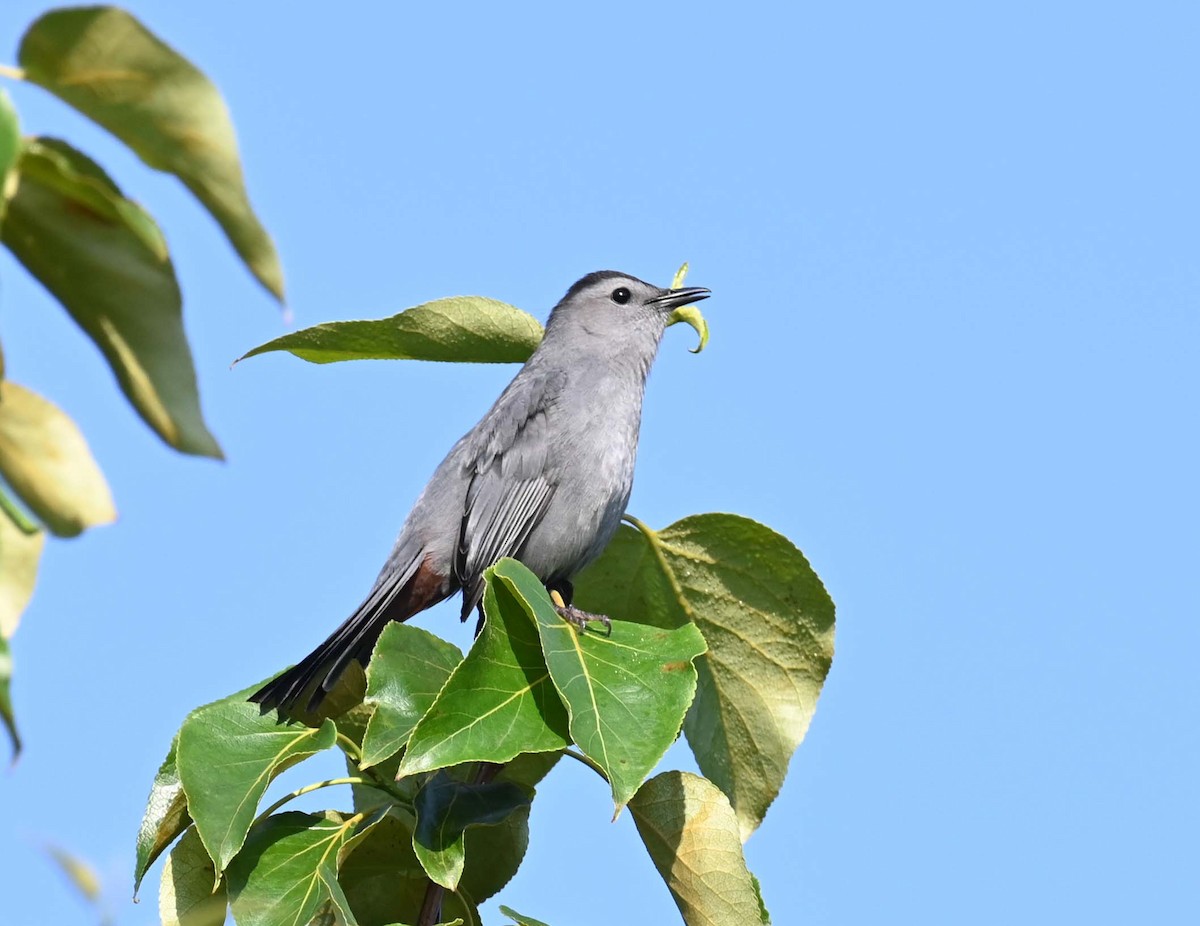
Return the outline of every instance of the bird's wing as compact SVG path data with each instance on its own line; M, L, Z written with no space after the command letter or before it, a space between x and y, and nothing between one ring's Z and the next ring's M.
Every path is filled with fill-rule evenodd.
M529 378L511 388L481 424L471 455L468 473L469 480L455 560L455 576L464 588L463 613L464 620L483 595L483 571L504 556L518 556L529 535L542 518L557 486L547 475L551 446L547 414L561 384L562 374L549 374Z

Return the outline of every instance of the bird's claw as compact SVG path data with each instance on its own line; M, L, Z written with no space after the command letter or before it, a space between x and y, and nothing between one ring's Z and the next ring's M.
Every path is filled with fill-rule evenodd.
M585 612L571 605L559 606L555 604L555 610L563 620L575 627L580 632L585 632L590 622L597 622L603 625L607 635L611 635L612 627L612 621L607 615Z

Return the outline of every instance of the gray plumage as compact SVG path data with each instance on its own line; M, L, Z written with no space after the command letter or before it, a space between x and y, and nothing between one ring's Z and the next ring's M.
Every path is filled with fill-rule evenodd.
M299 708L314 710L353 659L365 666L382 629L389 620L403 620L462 589L464 621L482 598L485 569L503 557L515 557L570 603L570 580L600 554L615 533L631 493L646 378L674 308L706 298L706 289L664 290L625 274L603 270L578 280L550 313L543 340L485 416L448 453L413 506L387 560L365 600L334 634L304 660L256 692L250 699L289 716Z

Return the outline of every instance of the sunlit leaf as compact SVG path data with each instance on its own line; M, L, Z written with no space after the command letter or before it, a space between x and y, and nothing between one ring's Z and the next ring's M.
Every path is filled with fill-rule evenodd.
M541 324L528 313L499 301L477 296L448 297L419 305L384 319L324 323L284 335L248 351L240 360L272 351L286 351L313 363L369 359L403 359L435 361L487 363L519 363L525 361L540 342L543 332Z
M528 807L531 799L529 793L512 783L505 781L475 784L456 780L441 770L429 779L418 792L414 800L416 823L413 840L415 854L432 880L451 890L456 890L463 872L465 858L464 835L468 827L497 825L519 808Z
M489 580L484 597L486 620L482 631L462 663L453 672L431 708L412 731L398 774L404 776L474 761L506 762L522 752L556 752L569 744L567 713L552 683L543 658L537 632L520 603L503 584Z
M203 841L219 872L224 870L241 847L255 815L257 805L271 780L285 769L307 757L332 746L336 737L336 726L327 719L318 729L294 723L279 724L273 714L261 715L257 706L246 701L241 693L193 711L184 722L178 733L177 766L189 810Z
M746 926L756 923L770 923L743 856L738 821L725 795L705 778L688 773L674 771L662 773L644 784L628 806L653 862L669 888L688 926Z
M416 723L431 706L452 670L462 661L462 654L457 647L422 629L393 621L384 630L375 648L367 669L367 687L366 704L374 707L362 741L362 768L372 767L392 756L403 747Z
M131 14L114 7L78 7L50 11L34 22L22 39L18 57L25 75L116 135L150 166L177 175L215 218L240 256L261 283L279 299L283 298L282 271L272 242L255 215L248 201L232 123L221 95L203 73L141 25Z
M507 558L494 565L492 575L520 601L537 627L550 676L569 711L571 736L575 743L607 773L618 812L676 739L696 689L696 671L692 661L705 651L705 642L694 625L687 623L671 631L624 621L613 621L610 633L579 632L558 615L540 581L521 563Z
M224 880L214 888L217 879L213 865L194 827L187 831L170 853L164 865L159 894L159 910L161 926L220 926L225 923L228 898Z
M136 840L136 847L134 891L136 895L146 871L166 848L192 824L187 808L187 801L180 779L176 761L178 739L176 735L167 754L154 779Z
M45 533L32 525L17 510L0 489L0 540L0 637L11 638L33 593L40 558L45 542Z
M515 926L549 926L544 921L532 918L519 913L502 903L499 907L500 912L506 916L512 919Z
M330 811L317 814L290 812L271 816L254 828L241 851L229 867L227 874L230 905L238 926L302 926L310 921L321 906L331 899L329 885L336 882L337 860L340 849L359 821L359 815L350 817Z
M739 819L743 840L755 830L781 788L792 753L805 735L833 656L834 604L803 555L785 538L757 522L730 514L705 514L686 518L659 532L623 527L600 559L577 579L575 600L580 607L622 619L677 626L693 620L707 641L709 653L697 662L699 678L696 699L683 727L702 772L729 796Z
M0 383L0 473L20 498L46 525L52 532L61 536L74 536L88 527L111 522L116 516L111 494L83 436L68 416L50 402L33 392L9 380Z
M202 418L192 357L183 327L180 292L164 241L151 216L125 197L94 162L64 143L46 139L27 140L20 164L18 187L0 231L0 239L63 306L102 352L125 395L148 425L169 445L188 453L220 458L221 451Z

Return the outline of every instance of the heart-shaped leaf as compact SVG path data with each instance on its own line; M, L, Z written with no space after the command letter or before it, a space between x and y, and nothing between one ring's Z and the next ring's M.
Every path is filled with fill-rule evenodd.
M708 643L708 654L697 662L699 679L696 697L683 728L702 772L728 795L739 818L743 840L756 829L782 785L791 756L807 730L833 656L834 604L803 555L790 541L757 522L727 513L690 516L657 533L640 523L637 531L624 525L600 559L577 579L576 599L581 607L624 619L676 627L693 620Z
M433 703L453 669L463 660L457 647L419 628L393 621L384 630L375 648L367 669L367 687L366 704L373 707L362 742L362 768L372 767L394 755L404 746L413 728Z
M492 568L493 579L504 584L536 624L549 673L569 712L571 739L607 773L618 813L677 737L696 690L696 671L692 661L706 650L704 639L693 624L685 624L671 631L624 621L614 621L609 634L580 633L557 614L541 582L521 563L505 558Z
M248 691L192 711L178 732L177 765L189 812L218 871L223 871L242 847L260 801L271 780L281 772L310 755L333 746L337 731L332 721L325 720L318 729L294 723L278 723L274 714L260 714L258 706L244 701Z
M554 752L569 745L567 713L553 685L543 657L536 629L508 587L489 578L484 597L485 625L468 654L451 675L430 709L414 728L398 772L398 778L473 761L506 762L523 752Z
M19 161L21 146L20 129L16 112L6 91L0 88L0 221L3 220L8 201L12 194L16 179L16 168Z

